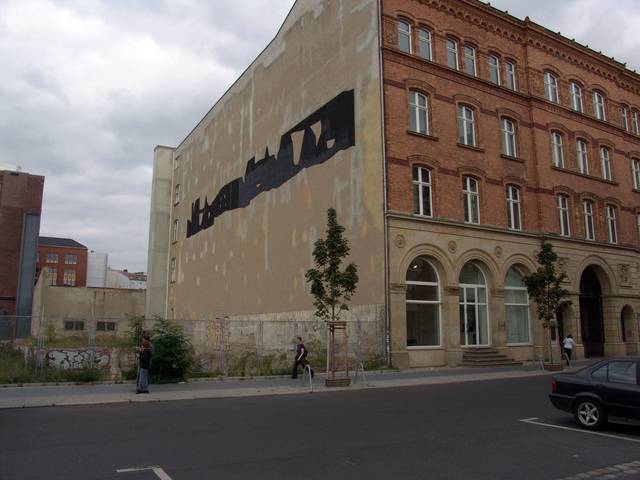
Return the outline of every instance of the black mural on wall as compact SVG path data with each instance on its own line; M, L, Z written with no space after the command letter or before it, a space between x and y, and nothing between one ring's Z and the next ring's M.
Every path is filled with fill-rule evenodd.
M202 206L200 197L192 203L191 218L187 223L187 238L214 225L215 218L227 211L248 206L254 197L263 192L279 187L299 173L303 169L326 162L340 150L345 150L355 145L354 90L348 90L341 93L281 136L279 149L276 155L270 154L267 147L264 157L256 162L255 156L248 161L244 176L235 179L223 186L210 204L206 195ZM292 137L296 132L304 132L299 152L295 152ZM319 135L317 139L312 127L320 123Z

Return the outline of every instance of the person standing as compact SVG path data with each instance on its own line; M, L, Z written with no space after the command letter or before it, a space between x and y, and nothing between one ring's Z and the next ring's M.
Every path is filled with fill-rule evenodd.
M307 358L308 352L303 342L302 337L297 337L297 342L295 350L295 355L292 373L291 379L296 379L299 365L304 369L307 364ZM314 373L312 369L310 369L310 373L313 378Z
M144 393L149 393L148 387L149 383L149 371L151 364L152 351L149 340L143 337L142 344L139 348L139 370L136 391L137 394Z
M572 357L572 352L574 344L574 340L573 339L572 334L568 334L563 341L563 348L565 353L567 357L567 365L570 365Z

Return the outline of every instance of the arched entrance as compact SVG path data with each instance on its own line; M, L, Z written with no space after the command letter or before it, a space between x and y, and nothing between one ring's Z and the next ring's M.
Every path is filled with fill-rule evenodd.
M604 333L603 320L602 297L602 291L599 279L593 267L588 267L583 271L580 281L580 295L579 299L580 303L581 335L586 357L599 357L604 355Z
M487 288L485 277L479 267L470 261L463 268L460 274L459 280L460 292L459 302L460 314L460 341L462 346L489 346L488 305Z

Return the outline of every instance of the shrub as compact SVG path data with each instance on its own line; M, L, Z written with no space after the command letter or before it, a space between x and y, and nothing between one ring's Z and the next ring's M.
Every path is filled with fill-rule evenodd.
M158 318L155 322L152 337L153 353L150 373L152 381L156 383L171 383L185 380L190 370L194 363L192 347L181 326L170 320Z

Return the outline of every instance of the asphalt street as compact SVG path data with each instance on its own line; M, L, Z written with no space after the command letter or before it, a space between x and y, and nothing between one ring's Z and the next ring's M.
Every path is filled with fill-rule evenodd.
M66 407L0 410L0 480L55 479L182 480L193 479L519 479L615 478L640 479L632 462L636 462L640 473L640 427L611 426L603 432L610 436L594 435L577 430L570 416L554 409L548 402L549 376L333 393ZM134 470L152 466L156 469Z

